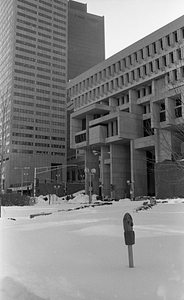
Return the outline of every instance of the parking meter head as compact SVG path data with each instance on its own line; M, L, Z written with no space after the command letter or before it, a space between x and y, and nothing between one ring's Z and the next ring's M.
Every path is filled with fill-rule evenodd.
M124 231L133 231L133 221L132 216L128 213L127 212L124 216L123 221Z

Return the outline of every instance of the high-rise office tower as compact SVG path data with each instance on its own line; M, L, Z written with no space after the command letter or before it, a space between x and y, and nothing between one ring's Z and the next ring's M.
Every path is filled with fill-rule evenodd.
M104 25L104 17L91 14L87 12L87 4L83 4L75 1L69 0L68 5L68 80L70 80L94 66L101 62L105 59L105 48ZM81 178L84 178L84 156L80 155L83 153L76 153L78 152L70 148L70 115L73 110L73 105L70 101L68 104L68 121L67 150L67 154L68 164L77 164L78 168L68 168L67 179L73 182Z
M69 0L68 3L68 78L69 80L77 76L105 59L105 48L104 25L104 17L91 14L87 12L87 4L80 3L75 1Z
M21 189L23 185L28 186L33 182L34 172L34 168L37 167L37 174L47 170L38 168L49 166L47 167L64 166L58 172L54 172L39 174L39 179L50 182L60 176L61 181L64 173L64 167L66 163L66 96L67 64L67 21L68 15L67 0L0 0L0 7L0 93L1 115L1 136L2 186L3 190L12 189L12 190Z

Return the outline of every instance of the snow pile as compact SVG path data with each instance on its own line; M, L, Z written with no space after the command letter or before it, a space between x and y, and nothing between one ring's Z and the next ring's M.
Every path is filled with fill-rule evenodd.
M172 199L157 199L156 202L159 203L164 203L173 204L184 203L184 198L176 198Z

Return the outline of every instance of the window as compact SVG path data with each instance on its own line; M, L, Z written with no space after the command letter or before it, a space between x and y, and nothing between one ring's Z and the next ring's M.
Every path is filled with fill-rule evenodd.
M149 46L146 47L147 51L147 55L149 58L150 54L150 51Z
M141 59L144 59L143 49L140 50Z
M176 50L177 55L177 59L180 60L182 60L182 55L181 48L180 48Z
M170 36L168 36L170 35L166 36L167 45L170 46L171 45L170 40Z
M152 86L150 86L152 85L148 86L148 94L152 94Z
M135 62L137 62L138 61L137 52L134 53L135 58Z
M158 58L155 62L156 62L156 69L160 69L160 63Z
M171 53L169 53L170 62L173 63L174 63L174 56L172 51Z
M155 55L157 51L156 50L156 43L154 41L153 46L153 52Z
M182 100L179 98L175 100L175 117L177 118L182 117Z
M163 56L162 59L162 63L163 67L167 66L167 63L166 56Z
M163 43L162 39L159 40L160 46L160 47L163 51Z
M150 72L153 72L153 63L151 61L149 64Z
M178 39L177 32L176 30L173 34L173 36L174 42L178 42Z
M160 105L160 122L162 122L166 121L166 117L165 104L163 101Z

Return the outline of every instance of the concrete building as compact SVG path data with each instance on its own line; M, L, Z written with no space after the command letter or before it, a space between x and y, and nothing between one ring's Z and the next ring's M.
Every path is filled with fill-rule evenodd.
M71 137L70 142L71 148L85 151L86 184L86 191L89 192L89 181L93 181L93 192L98 194L101 185L102 195L120 198L131 195L132 198L143 195L154 195L158 196L160 176L164 179L164 173L159 173L158 165L169 161L176 165L182 158L184 153L183 148L184 134L183 136L184 95L184 15L174 21L140 40L75 78L68 83L68 95L74 106L74 111L71 116ZM96 168L96 173L92 174L92 168ZM172 172L170 171L170 177L172 181Z
M66 154L66 92L67 70L67 23L68 15L67 0L0 0L0 7L1 12L0 19L0 90L2 147L1 146L2 175L2 190L21 190L24 185L24 189L32 188L34 173L34 167L37 167L37 176L40 182L55 182L65 180ZM56 169L59 165L59 170L48 172L49 168ZM40 167L48 167L47 172L40 173L47 170Z
M69 0L68 3L68 80L72 79L105 59L105 48L104 25L104 17L98 16L87 12L87 4L85 4L74 1ZM67 177L67 181L72 183L78 181L78 180L83 182L84 176L84 156L82 152L74 149L70 149L70 115L74 108L72 102L68 101L67 108L68 119L67 134L67 158L68 164L76 164L78 167L78 173L76 167L68 168Z

